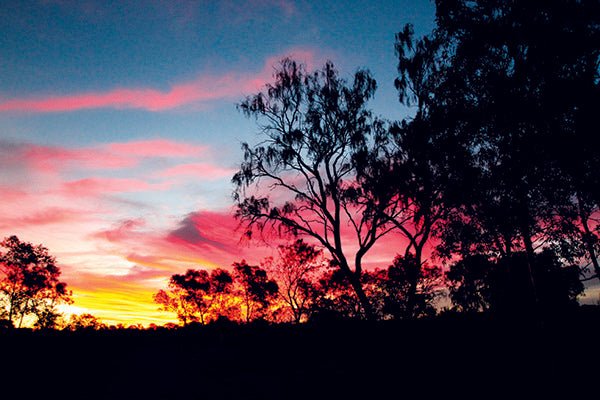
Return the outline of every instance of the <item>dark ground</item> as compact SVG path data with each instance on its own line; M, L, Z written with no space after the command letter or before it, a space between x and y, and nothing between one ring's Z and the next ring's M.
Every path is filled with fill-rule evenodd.
M598 392L600 357L600 314L596 308L583 308L576 314L543 323L494 321L479 317L457 317L411 322L336 322L297 326L236 326L224 325L176 331L37 332L12 330L0 332L2 355L0 362L0 399L332 399L363 398L367 399L458 398L540 398L545 397L574 399L589 393L596 399Z

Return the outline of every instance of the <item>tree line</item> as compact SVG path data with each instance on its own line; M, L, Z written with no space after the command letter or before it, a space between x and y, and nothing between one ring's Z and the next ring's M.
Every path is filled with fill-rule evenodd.
M258 124L260 141L242 144L243 160L233 179L236 214L246 237L277 235L290 238L290 244L280 247L278 257L254 266L240 260L229 270L190 269L185 274L175 274L153 299L165 310L175 312L182 324L203 323L225 318L245 322L259 319L300 322L321 315L367 319L410 319L435 314L435 300L447 290L452 311L539 318L574 308L586 280L600 280L599 242L600 170L596 116L600 99L600 3L592 0L551 0L543 2L492 0L437 0L435 29L424 37L416 37L410 24L396 34L397 76L394 82L400 104L413 110L410 116L394 122L374 114L368 104L378 86L368 69L359 69L349 80L341 76L331 61L313 72L291 58L282 60L265 90L242 99L237 108ZM3 318L18 326L28 314L41 326L52 324L55 303L70 299L64 285L58 281L54 263L41 249L27 248L23 254L39 253L44 279L30 283L30 266L15 269L14 265L34 265L26 259L15 260L9 251L1 254ZM391 233L400 234L396 258L376 270L365 270L363 261L376 244ZM2 243L11 248L11 238Z

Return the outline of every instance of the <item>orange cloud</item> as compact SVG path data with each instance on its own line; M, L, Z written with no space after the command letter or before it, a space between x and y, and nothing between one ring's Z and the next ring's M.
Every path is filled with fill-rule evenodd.
M259 91L270 79L274 66L285 55L268 58L262 70L254 74L235 72L228 72L221 75L203 75L192 81L173 85L168 91L162 91L150 88L118 88L101 92L92 92L68 95L10 99L0 103L0 112L13 111L36 112L46 113L51 112L61 112L101 108L126 109L142 109L150 111L161 111L168 110L191 104L238 97L244 94ZM313 52L308 50L292 50L289 55L308 64L312 64L314 57Z

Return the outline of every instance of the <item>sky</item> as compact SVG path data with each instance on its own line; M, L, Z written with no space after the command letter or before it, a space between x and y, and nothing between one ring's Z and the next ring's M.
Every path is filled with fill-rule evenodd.
M44 245L57 259L64 280L73 291L74 305L63 308L66 313L90 312L108 324L142 324L176 322L175 316L159 310L151 296L166 285L169 277L190 268L230 267L233 262L245 259L254 264L275 251L271 245L243 242L232 213L233 209L231 177L242 160L241 143L257 141L258 127L236 110L236 104L271 81L275 64L288 55L314 69L330 59L347 79L359 68L368 68L378 81L378 91L371 105L376 114L396 120L411 113L399 105L393 84L397 63L394 52L394 35L407 23L414 23L416 34L425 34L433 28L434 6L430 1L299 1L277 0L224 1L72 1L64 0L8 1L0 0L0 238L16 234L21 240ZM394 257L393 245L374 250L369 262L384 267Z
M62 277L73 291L74 305L63 308L66 313L92 313L108 324L160 324L177 321L174 315L159 310L151 296L166 285L169 277L190 268L227 268L242 258L253 264L274 253L274 246L244 242L234 220L231 177L242 160L241 142L256 142L258 129L254 121L246 119L235 107L246 96L258 92L272 77L273 68L280 59L288 55L314 69L330 59L347 79L359 68L368 68L378 82L378 91L370 104L375 113L390 119L401 119L412 111L399 105L393 84L397 62L394 51L394 35L407 23L413 23L417 35L427 34L434 26L434 6L430 0L360 1L301 1L277 0L217 1L138 1L0 0L0 238L15 234L22 240L46 246L61 266ZM369 262L371 266L387 267L397 250L389 241L372 250Z

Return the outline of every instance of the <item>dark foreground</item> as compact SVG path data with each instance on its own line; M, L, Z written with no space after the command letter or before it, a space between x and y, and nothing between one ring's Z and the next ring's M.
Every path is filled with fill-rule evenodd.
M374 323L342 322L314 325L290 326L214 326L197 329L170 331L41 332L19 331L0 331L2 354L0 365L0 398L29 399L338 399L360 398L371 399L491 397L523 398L558 397L576 398L583 394L597 394L600 349L598 345L600 316L597 310L589 309L570 316L546 323L507 323L478 318L450 318L408 323L386 322Z

